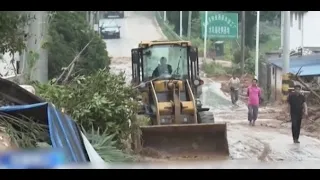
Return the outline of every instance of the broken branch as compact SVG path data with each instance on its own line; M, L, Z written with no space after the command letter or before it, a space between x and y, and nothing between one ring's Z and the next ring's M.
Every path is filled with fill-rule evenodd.
M306 83L304 83L302 79L298 76L301 72L301 68L303 67L300 67L300 68L296 74L295 76L297 81L299 82L309 91L320 100L320 95L310 88L308 87Z
M58 78L56 82L57 83L61 80L63 76L67 71L68 69L68 73L65 79L64 78L64 82L68 79L70 75L73 70L74 66L74 64L79 58L83 52L90 44L93 40L95 38L92 38L84 47L75 57L72 61L68 66L62 73Z

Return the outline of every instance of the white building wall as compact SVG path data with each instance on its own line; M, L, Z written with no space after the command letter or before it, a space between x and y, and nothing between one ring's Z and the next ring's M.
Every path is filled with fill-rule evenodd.
M290 49L292 50L302 46L303 41L302 41L303 36L302 25L303 17L302 13L291 12L290 15Z
M320 11L309 11L306 13L304 13L303 27L303 42L304 47L320 47Z
M309 11L305 13L295 12L291 12L290 15L290 50L294 50L300 47L320 47L320 11Z

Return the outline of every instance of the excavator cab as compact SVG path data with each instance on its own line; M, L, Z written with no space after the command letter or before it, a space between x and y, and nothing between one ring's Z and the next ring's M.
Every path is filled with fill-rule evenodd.
M204 82L199 76L199 64L197 48L192 47L189 41L151 41L147 42L141 42L137 48L132 50L132 84L138 87L142 97L141 104L141 114L149 117L151 121L149 126L140 127L142 134L142 149L146 148L173 157L183 157L207 155L229 155L227 138L226 123L220 124L215 123L213 113L207 108L202 107L201 101L198 98L199 90ZM166 69L160 73L153 73L159 69Z

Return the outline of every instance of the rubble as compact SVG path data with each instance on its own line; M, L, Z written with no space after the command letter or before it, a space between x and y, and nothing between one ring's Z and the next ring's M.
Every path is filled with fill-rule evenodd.
M313 133L316 132L320 132L320 108L318 107L309 107L308 110L308 118L304 117L302 121L302 127L305 131ZM286 109L288 108L283 108L281 112L280 111L277 117L276 115L276 119L284 122L285 123L291 122L290 121L290 115L288 110Z

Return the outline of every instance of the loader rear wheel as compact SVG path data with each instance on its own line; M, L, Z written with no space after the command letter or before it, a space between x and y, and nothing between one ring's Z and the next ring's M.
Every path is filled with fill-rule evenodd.
M197 118L199 123L201 124L202 123L213 123L215 122L213 112L208 111L204 111L202 112L198 112L197 116L198 116Z

